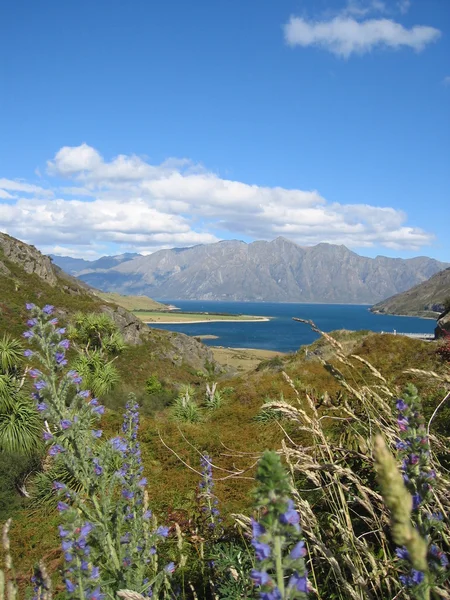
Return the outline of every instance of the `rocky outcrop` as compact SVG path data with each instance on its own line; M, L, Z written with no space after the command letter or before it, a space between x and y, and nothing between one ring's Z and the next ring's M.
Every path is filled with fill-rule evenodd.
M215 374L218 374L224 370L215 360L211 349L194 338L181 333L164 331L164 334L170 333L167 344L157 351L161 357L168 359L178 366L181 366L183 362L188 364L192 368L206 373L205 366L209 363L210 368L213 369ZM155 333L155 330L150 329L151 335ZM161 334L160 330L157 335Z
M132 314L121 307L112 305L104 305L99 309L103 312L109 315L110 317L116 324L123 336L125 343L131 345L138 345L142 344L142 338L148 335L148 329L147 325L138 319Z
M435 329L435 335L436 339L442 338L447 336L445 335L450 335L450 311L447 312L442 314L437 322L437 326Z
M50 258L42 254L33 246L24 243L4 233L0 233L0 246L6 258L13 263L20 265L27 274L35 274L52 287L56 286L58 281L52 266Z

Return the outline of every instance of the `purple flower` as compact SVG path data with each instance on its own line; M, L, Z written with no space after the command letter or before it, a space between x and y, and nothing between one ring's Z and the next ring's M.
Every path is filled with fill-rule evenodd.
M56 481L54 481L53 484L53 489L55 489L57 491L61 491L66 489L66 485L60 482Z
M29 339L33 337L34 335L33 331L25 331L22 335L24 336L22 337Z
M56 318L54 318L49 321L49 322L51 325L56 326L58 323L58 319Z
M45 431L43 433L43 437L44 441L49 441L53 439L53 435L49 432Z
M409 420L405 417L399 417L397 420L398 426L400 430L400 431L405 432L407 431L409 423Z
M403 411L407 409L408 407L408 405L402 399L398 399L396 403L396 406L399 411Z
M58 511L62 512L67 510L70 508L68 504L63 502L59 501L57 505L57 507Z
M39 391L43 389L48 386L47 385L46 382L42 380L38 380L34 385L35 389L39 390Z
M57 352L55 355L55 360L57 364L61 366L65 366L67 363L67 359L66 361L64 352Z
M31 303L26 303L26 310L31 310L35 308L35 304Z
M416 510L418 509L422 502L422 496L421 498L420 494L417 493L412 496L413 504L413 509Z
M102 435L102 430L91 430L91 432L94 438L100 438Z
M37 318L27 319L27 325L30 327L34 327L38 322Z
M300 519L297 511L295 510L293 501L290 498L288 501L288 507L286 512L280 516L280 521L285 524L298 525Z
M56 330L56 333L60 335L64 335L66 332L66 328L60 328Z
M291 551L290 554L290 558L293 559L298 559L305 556L306 555L305 542L301 539L294 547Z
M67 430L68 429L72 426L72 421L71 421L67 419L64 419L60 421L60 425L63 430Z
M24 356L27 357L27 358L32 356L33 355L33 351L29 350L31 349L26 349L23 353Z
M91 572L91 579L95 580L99 578L100 574L99 567L97 566L93 566Z
M48 407L46 403L42 402L40 403L38 403L36 408L39 412L43 412L47 410Z
M143 517L145 521L146 520L150 519L152 515L152 511L151 510L147 510L143 513Z
M50 456L54 456L65 451L65 449L61 446L57 444L50 448L49 453Z
M423 582L425 577L424 573L420 571L413 569L412 568L411 574L411 578L413 583L417 585Z
M33 378L37 378L41 376L42 376L42 372L38 369L33 368L28 371L28 374Z
M258 542L254 540L252 540L252 544L255 550L256 556L259 561L262 561L270 557L271 553L271 549L269 545L264 543Z
M172 574L175 570L175 566L174 562L169 562L164 568L164 569L167 573Z
M50 315L52 314L54 310L54 306L50 305L45 305L43 309L42 310L45 314Z
M145 487L147 484L147 479L148 478L144 477L138 481L138 486L143 487Z
M408 550L404 547L400 548L396 548L396 551L395 551L398 558L404 560L408 560L409 558L409 554Z
M68 339L64 339L59 342L58 346L65 349L65 350L69 349L70 345L70 343Z
M94 471L96 475L100 476L103 472L103 468L100 466L98 457L93 459L94 467Z
M251 520L253 537L256 539L265 533L265 528L252 518Z
M122 492L122 496L127 499L132 499L134 497L134 493L132 491L128 490L123 490Z
M100 592L100 587L96 587L87 597L90 599L88 600L102 600L105 598L105 594Z
M119 452L122 453L126 452L127 448L127 445L124 439L120 437L115 437L110 440L110 442L114 449ZM100 407L97 407L97 409L93 409L95 413Z
M251 579L254 581L255 585L262 586L268 584L271 579L267 572L263 571L257 571L256 569L252 569L250 575Z
M288 586L297 590L304 593L308 593L308 583L306 571L303 576L299 576L299 575L296 571L290 578Z
M93 526L90 522L86 522L81 528L80 531L80 535L84 537L86 536L92 531L93 527Z
M163 526L157 527L156 534L164 538L168 537L169 531L169 527Z
M59 533L61 537L67 537L70 533L69 531L64 529L63 526L59 525L58 527Z
M69 579L65 579L65 583L66 587L68 593L74 593L76 589L77 586L70 580Z
M61 546L63 551L65 552L71 550L73 547L73 541L71 540L63 540Z
M85 398L89 398L91 392L88 390L82 390L78 392L78 396Z
M447 557L443 551L438 548L439 547L434 544L432 544L429 551L431 555L434 558L440 562L443 568L447 568L449 561Z

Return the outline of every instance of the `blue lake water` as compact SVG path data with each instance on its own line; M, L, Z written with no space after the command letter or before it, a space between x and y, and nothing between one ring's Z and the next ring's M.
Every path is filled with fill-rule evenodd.
M191 336L208 335L216 335L218 339L204 341L207 345L241 348L254 348L290 352L296 351L301 345L312 343L318 336L305 324L292 321L292 316L313 320L319 328L326 332L338 329L382 331L387 332L432 333L436 324L434 320L417 318L372 314L367 305L351 305L249 302L227 302L174 300L170 302L184 311L213 312L264 316L273 317L269 322L216 322L162 325L158 324L158 328L184 333Z

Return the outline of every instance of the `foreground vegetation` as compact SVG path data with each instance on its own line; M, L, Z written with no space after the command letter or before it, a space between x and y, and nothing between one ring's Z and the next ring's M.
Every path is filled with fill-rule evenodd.
M93 399L73 365L95 354L104 366L116 367L127 350L109 321L95 317L74 317L67 332L55 322L49 306L42 312L32 307L28 336L34 346L25 352L33 368L23 367L20 344L11 338L5 339L2 352L2 380L8 383L2 395L2 451L9 461L8 482L4 489L3 515L15 517L10 530L12 558L19 569L18 587L24 594L33 568L43 557L48 567L36 566L34 585L39 594L50 597L49 587L68 598L143 597L178 598L303 598L308 594L322 598L449 598L445 585L449 530L448 465L448 408L443 400L450 382L445 362L432 345L393 336L343 332L328 336L290 356L270 359L243 380L225 380L217 385L214 370L178 390L166 410L149 413L143 418L137 442L138 414L134 396L130 399L122 426L120 413L126 399L117 397L118 381L109 378L100 393L106 408ZM159 376L147 374L141 398L161 397L166 390ZM95 386L105 370L87 361L86 375ZM383 442L377 437L380 432L402 468L406 489ZM253 495L255 468L264 448L278 449L276 454L266 454L257 471L258 491ZM425 403L422 408L416 388L409 386L399 402L398 390L414 377ZM31 497L25 500L14 494L15 507L10 501L12 484ZM32 376L34 400L30 400L26 374ZM277 457L281 457L290 477L285 474ZM59 551L58 525L64 552ZM42 417L47 424L41 440Z

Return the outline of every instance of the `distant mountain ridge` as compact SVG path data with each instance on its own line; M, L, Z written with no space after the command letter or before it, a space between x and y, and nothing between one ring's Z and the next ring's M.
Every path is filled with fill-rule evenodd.
M160 300L192 299L205 300L309 302L372 304L417 285L450 265L427 257L407 259L381 257L371 258L363 257L345 247L323 243L310 247L302 247L282 236L270 242L256 241L248 244L242 241L228 240L212 244L158 251L147 256L140 256L118 262L111 268L95 268L92 264L77 275L80 279L99 289L127 294L144 294Z
M374 312L390 314L436 318L444 309L444 302L450 298L450 267L435 274L425 282L421 283L402 293L396 295L374 305L371 309Z
M77 276L81 273L95 271L101 269L108 269L116 266L122 263L133 259L141 255L137 253L124 253L124 254L113 256L104 256L98 259L92 261L65 256L55 255L49 255L53 262L67 273L71 275Z

